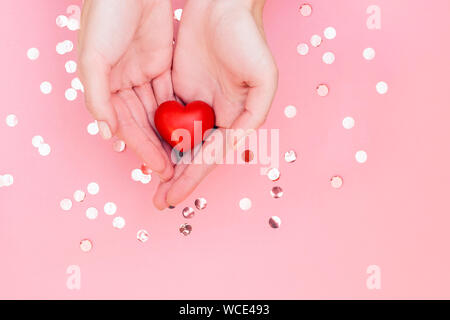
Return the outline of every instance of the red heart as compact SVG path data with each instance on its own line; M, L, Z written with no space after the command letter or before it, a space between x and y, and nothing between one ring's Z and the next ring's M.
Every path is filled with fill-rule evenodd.
M172 133L178 129L184 129L188 131L191 137L190 146L191 149L203 141L204 134L206 131L213 128L215 124L215 115L213 110L207 103L200 101L194 101L186 105L185 107L177 101L166 101L159 106L155 113L155 126L162 138L173 147L177 146L178 151L188 151L182 149L188 149L185 144L180 144L182 137L175 141L172 140ZM197 131L194 136L194 121L201 121L201 135Z

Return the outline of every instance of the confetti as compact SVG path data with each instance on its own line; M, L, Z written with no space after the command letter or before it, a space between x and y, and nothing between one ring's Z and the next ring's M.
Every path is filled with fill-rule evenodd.
M317 93L319 96L324 97L328 95L329 91L329 89L327 85L325 84L319 84L316 88Z
M80 241L80 249L84 252L90 252L92 250L93 246L92 242L88 239L84 239Z
M40 89L42 93L48 95L46 94L50 94L52 90L52 86L50 82L46 81L45 81L41 83L40 88Z
M280 176L280 172L278 168L272 168L267 172L267 176L271 181L275 181L279 180Z
M149 240L149 234L146 230L142 229L137 232L137 240L138 240L143 243L144 243Z
M307 55L309 51L309 47L308 45L304 43L300 43L297 47L297 50L298 54L302 55L303 56Z
M185 207L182 211L182 213L183 217L189 219L194 217L195 213L195 211L190 207Z
M124 141L122 140L116 140L113 144L113 149L114 151L119 153L124 151L126 147L126 145Z
M284 113L287 118L294 118L296 115L297 111L296 107L292 105L285 106Z
M318 47L320 46L322 42L322 38L318 35L313 35L310 40L311 45L314 47Z
M205 198L199 198L197 199L196 199L194 203L197 209L202 210L206 208L207 204L207 202Z
M374 49L372 48L366 48L365 50L364 48L363 55L364 59L368 60L372 60L374 59L376 54Z
M104 212L108 215L114 215L117 211L117 205L115 203L111 202L107 202L104 206Z
M134 169L133 171L132 169L131 176L132 180L137 182L141 181L142 177L143 177L143 173L141 169Z
M295 151L293 150L289 150L291 151L287 151L284 156L286 162L289 163L295 162L297 158L297 155Z
M150 182L152 178L150 174L147 175L143 174L140 181L143 184L148 184Z
M18 119L16 115L12 114L11 114L6 117L6 122L7 126L11 127L15 127L18 123Z
M65 69L67 73L71 74L76 72L77 68L77 64L75 61L71 60L70 60L65 63Z
M240 208L244 211L248 211L252 206L252 201L248 198L242 198L239 203Z
M334 63L335 59L335 57L334 53L330 52L326 52L325 54L324 52L322 59L324 63L330 65L330 64Z
M119 216L114 218L112 223L114 228L119 229L123 229L125 226L125 220L124 218Z
M74 88L70 88L65 91L65 98L69 101L74 101L77 97L77 92Z
M42 136L37 135L32 138L32 144L35 148L39 148L44 142L44 140Z
M175 10L174 11L174 18L179 21L181 20L183 10L181 9L177 9Z
M327 27L324 31L324 37L329 40L335 39L336 37L336 32L335 28L331 27Z
M49 144L44 143L40 145L39 144L38 150L40 155L46 157L44 156L48 156L51 152L51 148Z
M88 184L87 189L87 190L89 194L94 195L98 194L100 189L99 185L95 182L92 182Z
M97 218L98 216L98 210L96 208L92 207L91 207L86 210L86 217L91 220L93 220Z
M276 199L279 198L281 198L283 195L283 191L281 187L277 186L276 186L272 188L271 192L271 196Z
M305 3L300 6L300 14L305 17L307 17L311 15L312 13L312 8L310 4Z
M269 219L269 223L270 227L275 228L275 229L280 227L281 225L281 219L277 216L273 216Z
M243 151L241 156L243 161L247 163L251 162L254 158L254 155L252 151L250 150L247 150Z
M91 135L97 135L99 133L99 129L98 125L96 121L89 123L87 127L87 132Z
M77 19L71 18L68 20L67 27L68 29L72 31L75 31L79 29L80 27L80 23Z
M378 82L376 86L376 90L379 94L383 95L387 93L388 91L388 84L386 82L382 81L381 81L379 82Z
M56 19L56 25L61 28L62 28L66 27L68 23L68 19L67 17L63 15L59 15Z
M69 199L63 199L62 201L61 199L60 205L61 209L65 211L69 211L72 207L72 201Z
M343 184L343 180L342 177L338 176L334 176L330 179L330 183L333 188L337 189L341 188Z
M184 235L184 236L188 236L192 231L192 226L188 224L182 224L179 229L180 233Z
M365 151L359 150L361 151L357 151L355 155L355 158L358 163L365 163L367 160L367 153Z
M14 181L14 177L10 174L6 174L2 176L1 177L0 185L3 186L8 187L12 185L13 185Z
M345 117L342 122L343 127L348 130L353 128L355 124L355 120L351 117Z
M80 190L76 190L74 193L73 197L76 202L80 202L84 201L85 197L86 197L86 193L84 191Z
M29 59L33 61L38 59L40 54L39 50L36 48L30 48L29 50L28 48L27 55L28 59Z

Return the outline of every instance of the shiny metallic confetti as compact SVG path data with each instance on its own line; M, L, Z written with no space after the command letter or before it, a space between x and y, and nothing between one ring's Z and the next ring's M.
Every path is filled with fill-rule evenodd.
M297 50L298 54L302 55L303 56L307 55L309 51L309 46L305 43L301 43L297 46Z
M325 54L324 52L322 59L324 63L330 65L330 64L334 63L335 59L335 57L334 53L330 52L326 52Z
M311 15L312 13L312 6L310 4L306 3L305 3L300 6L300 14L305 17L307 17Z
M104 212L108 215L114 215L117 211L117 205L115 203L111 202L107 202L104 206Z
M124 141L119 139L120 140L116 140L113 144L113 149L114 151L119 153L124 151L126 147L126 145Z
M70 60L65 63L65 69L67 73L71 74L76 72L77 68L77 64L75 61L71 60Z
M52 90L52 86L50 82L46 81L45 81L41 83L40 88L41 92L44 94L50 94Z
M329 92L329 88L328 87L326 84L319 84L316 89L318 95L322 97L323 97L327 96Z
M99 128L97 122L98 121L94 121L94 122L89 123L87 127L87 132L91 135L97 135L99 132Z
M195 213L195 211L190 207L185 207L182 211L182 213L183 217L189 219L194 217Z
M310 40L311 45L314 47L318 47L320 46L322 42L322 38L318 35L313 35Z
M283 191L281 187L277 186L276 186L272 188L271 192L271 196L276 199L279 198L281 198L283 195Z
M279 228L281 225L281 219L277 216L273 216L269 219L269 223L270 227L275 228Z
M91 220L93 220L97 219L98 215L98 210L96 208L92 207L91 207L86 210L86 217Z
M250 150L246 150L244 151L243 151L241 156L243 161L247 163L251 162L254 158L254 153Z
M74 101L77 97L77 92L76 90L72 88L68 88L65 92L65 98L69 101Z
M72 201L69 199L64 199L60 201L60 205L61 209L65 211L69 211L72 207Z
M88 184L87 189L87 190L89 194L94 195L98 194L100 189L99 185L95 182L92 182Z
M179 8L180 9L175 9L174 12L174 18L178 21L182 20L181 19L183 10Z
M137 232L137 240L138 240L143 243L144 243L149 240L149 234L146 230L142 229Z
M272 168L267 172L267 176L271 181L275 181L279 180L280 176L280 172L278 168Z
M150 174L147 175L143 174L140 181L142 184L146 184L150 183L152 178Z
M358 163L365 163L367 160L367 153L365 151L361 150L359 151L357 151L355 155L355 158Z
M297 155L295 151L294 150L290 150L285 153L284 158L287 163L291 163L296 161L297 157Z
M5 120L7 125L7 126L12 127L13 127L17 126L18 122L18 117L16 115L12 114L9 115L8 114Z
M133 171L132 169L131 176L132 180L137 182L141 181L141 180L143 176L142 170L140 169L134 169Z
M338 176L334 176L330 178L330 183L333 188L338 189L342 187L343 183L343 181L342 177Z
M202 210L206 208L207 204L207 202L205 198L197 198L194 203L197 209Z
M188 236L192 231L192 226L188 224L184 223L186 224L182 224L179 229L180 233L181 233L185 236Z
M387 93L388 91L388 84L386 82L382 81L381 81L379 82L378 82L376 86L376 90L379 94L383 95Z
M348 130L353 128L355 124L355 120L351 117L345 117L342 122L343 127Z
M36 148L40 148L38 147L44 143L44 140L42 136L37 135L32 138L32 145Z
M242 198L239 202L239 208L240 206L241 210L246 211L250 210L252 206L252 201L248 198Z
M364 59L368 60L372 60L374 59L376 54L374 49L372 48L365 48L363 52L363 55Z
M6 174L1 177L1 185L5 187L9 187L9 186L13 185L14 181L14 177L10 174Z
M92 242L88 239L84 239L80 241L80 249L84 252L90 252L92 250L93 246Z
M40 155L46 157L44 156L48 156L51 152L51 148L49 144L44 143L40 145L39 144L38 150Z
M125 220L124 218L119 216L114 218L112 223L114 228L118 229L122 229L124 228L126 223L125 224Z
M27 55L28 59L33 60L37 60L39 57L40 53L38 49L36 48L30 48L29 50L28 48Z
M324 37L329 40L335 39L336 37L336 31L334 27L327 27L324 31Z
M76 202L81 202L85 200L86 194L84 191L80 190L76 190L74 193L73 197Z
M67 26L68 22L68 18L64 15L59 15L56 19L56 25L61 28L63 28Z
M296 107L292 105L285 106L284 113L287 118L294 118L296 115L297 111Z

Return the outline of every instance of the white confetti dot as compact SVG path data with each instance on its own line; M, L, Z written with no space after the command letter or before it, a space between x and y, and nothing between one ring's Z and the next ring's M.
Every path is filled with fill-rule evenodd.
M31 60L35 60L39 58L40 53L38 49L36 48L32 48L28 49L27 53L27 57Z
M320 46L322 42L322 38L318 35L313 35L310 40L311 45L314 47L318 47Z
M300 55L304 55L303 56L308 54L309 50L309 49L308 45L304 43L300 43L297 47L297 51Z
M327 85L325 84L321 84L319 85L318 85L316 89L317 93L319 96L324 97L328 95L329 91L329 89Z
M336 36L336 32L335 28L331 27L327 27L324 31L324 35L326 39L330 40L335 38Z
M363 57L367 60L373 60L375 58L375 54L376 54L374 49L372 48L367 48L365 49L364 49L363 53Z
M355 155L355 158L358 163L365 163L367 160L367 153L365 151L359 150L361 151L357 151Z
M72 201L69 199L63 199L62 201L61 199L60 205L61 209L65 211L69 211L72 207Z
M312 12L312 8L311 5L307 4L302 4L300 7L300 12L302 16L306 17L310 16Z
M92 242L88 239L84 239L80 241L80 249L84 252L90 252L92 250L93 246Z
M332 64L335 60L335 55L331 52L326 52L325 54L324 52L322 59L325 64Z
M41 83L40 88L41 92L44 94L50 94L52 90L52 86L50 82L46 81L45 81Z
M95 121L96 122L92 122L88 124L87 128L87 132L91 135L97 135L99 132L99 128L97 122Z
M291 151L287 151L284 156L286 162L289 163L295 162L297 158L297 155L295 151L293 150L289 150Z
M92 207L91 207L86 210L86 217L91 220L93 220L97 218L98 216L98 210L96 208Z
M62 54L67 53L72 51L74 47L73 42L69 40L66 40L61 43L63 52Z
M275 181L279 180L280 176L280 172L278 168L272 168L267 172L267 176L271 181Z
M117 210L117 206L116 204L112 202L109 202L104 205L104 212L108 215L113 215L115 214Z
M9 187L9 186L13 185L14 181L14 177L10 174L5 174L4 176L3 174L2 180L3 186Z
M150 174L146 175L144 173L140 181L141 183L146 184L150 183L152 178Z
M330 179L330 183L333 188L337 189L341 188L343 184L343 180L342 177L338 176L334 176Z
M69 101L74 101L77 97L77 91L75 89L71 88L70 88L65 91L65 98Z
M137 232L137 238L140 242L144 243L144 242L148 241L149 237L149 233L146 230L142 229Z
M46 157L44 156L48 156L51 152L51 148L49 144L44 143L40 145L39 144L38 150L40 155Z
M294 118L296 115L297 111L296 107L292 105L285 106L284 113L287 118Z
M65 43L61 42L56 45L56 52L61 55L65 54L66 53L66 49L64 44Z
M125 220L124 218L119 216L120 217L115 217L113 220L113 227L119 229L123 229L125 225Z
M132 180L136 181L137 182L141 181L142 177L143 177L143 173L141 169L134 169L133 171L132 169L131 176Z
M99 193L100 188L98 184L94 182L92 182L88 184L87 189L88 193L92 195L95 195Z
M80 190L76 190L73 195L74 199L76 202L80 202L84 201L86 194L84 191Z
M68 29L72 31L75 31L79 29L80 27L80 23L77 19L71 18L68 20L67 27Z
M355 124L355 120L351 117L345 117L342 122L343 127L346 129L351 129L353 128Z
M80 91L84 92L84 88L83 85L78 77L75 77L71 82L71 87L76 90L80 90Z
M280 228L281 224L281 219L277 216L272 216L269 220L269 224L272 228L277 229L275 228Z
M66 27L68 23L68 19L67 17L63 15L59 15L56 19L56 25L61 28L62 28Z
M32 138L32 144L35 148L39 148L44 142L44 140L42 136L37 135Z
M114 151L119 153L124 151L126 147L126 145L124 141L119 139L120 140L116 140L113 144L113 149Z
M6 122L7 126L11 127L15 127L18 123L18 119L16 115L12 114L11 114L6 117Z
M183 10L181 9L177 9L175 10L174 11L174 18L179 21L181 20Z
M376 88L377 92L382 95L386 94L388 91L388 84L385 82L383 81L381 81L377 83Z
M248 198L242 198L239 203L240 208L245 211L247 211L251 208L252 204L252 201Z
M66 72L70 74L75 73L77 69L77 63L75 61L71 60L70 60L66 62L65 65Z

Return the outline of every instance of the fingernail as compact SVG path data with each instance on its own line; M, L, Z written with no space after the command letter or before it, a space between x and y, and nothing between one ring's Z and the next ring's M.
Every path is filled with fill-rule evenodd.
M174 209L176 207L171 205L167 208L172 209Z
M110 139L112 136L111 130L110 129L107 123L103 121L98 121L98 125L101 137L106 140Z

